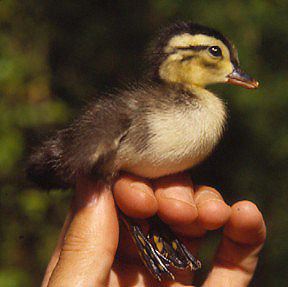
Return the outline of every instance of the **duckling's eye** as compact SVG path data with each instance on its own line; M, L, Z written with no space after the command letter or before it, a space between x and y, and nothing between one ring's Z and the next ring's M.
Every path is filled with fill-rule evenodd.
M222 52L220 47L218 46L210 46L208 50L211 55L215 57L220 57L222 56Z

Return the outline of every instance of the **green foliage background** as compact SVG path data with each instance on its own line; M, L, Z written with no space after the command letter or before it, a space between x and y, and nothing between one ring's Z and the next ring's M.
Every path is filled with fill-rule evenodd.
M213 185L223 192L226 199L231 203L241 199L253 200L264 213L268 228L268 239L252 286L286 286L288 278L286 269L288 257L287 177L288 173L288 124L287 120L288 100L288 59L287 55L288 39L288 1L267 0L193 1L189 0L101 1L1 0L0 5L0 205L0 287L39 286L49 257L68 208L70 193L55 191L41 193L25 180L24 170L25 159L35 144L52 130L67 123L91 97L102 91L118 85L127 78L134 79L141 74L141 58L151 36L159 27L176 20L191 20L217 28L231 38L238 48L243 68L260 80L261 86L257 91L247 91L240 88L222 86L212 88L222 94L230 107L230 118L225 138L213 156L194 172L195 181Z

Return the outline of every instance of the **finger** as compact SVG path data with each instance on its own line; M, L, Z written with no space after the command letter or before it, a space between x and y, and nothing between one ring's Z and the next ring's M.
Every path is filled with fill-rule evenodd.
M71 211L69 211L61 231L58 241L54 250L51 258L46 269L43 281L42 282L41 287L47 287L52 273L56 266L58 262L62 248L64 242L64 238L69 227L72 219L72 215Z
M232 214L230 219L225 228L224 233L227 237L234 241L242 244L253 245L261 245L265 241L266 235L266 228L264 220L262 214L254 203L247 201L240 201L232 206Z
M258 261L258 256L266 237L266 227L262 215L258 209L253 203L246 201L242 201L233 205L231 216L225 227L224 236L217 252L214 265L208 277L203 286L207 287L212 286L234 287L239 286L244 287L248 285L252 278Z
M147 218L153 216L157 212L158 206L153 190L150 183L146 180L142 178L129 174L122 174L119 178L115 183L113 188L114 196L116 202L120 209L128 216L142 219Z
M111 267L113 262L117 247L119 230L118 225L118 221L112 194L109 188L102 183L94 184L83 180L78 183L73 209L74 216L68 229L65 238L58 262L51 276L48 286L105 286L109 276Z
M197 220L202 227L207 230L215 230L223 226L227 222L231 215L231 208L224 201L221 195L218 191L213 188L206 186L200 186L196 188L194 199L198 210L198 216Z
M155 180L155 195L157 199L158 203L158 216L166 223L172 226L180 226L192 224L196 219L198 215L196 205L193 198L194 194L193 185L189 175L182 173L183 174L172 175Z
M195 186L194 200L197 208L198 215L197 220L190 224L186 225L179 225L173 226L174 231L183 236L195 238L203 237L207 230L215 230L223 226L228 220L231 214L231 209L224 201L221 195L218 191L213 188L206 186Z

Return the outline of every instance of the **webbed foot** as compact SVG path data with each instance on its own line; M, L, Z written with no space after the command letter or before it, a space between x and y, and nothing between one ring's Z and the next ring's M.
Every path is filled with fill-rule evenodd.
M141 259L146 267L155 278L159 281L161 281L163 277L167 276L174 280L175 278L173 274L169 269L170 265L178 269L185 269L196 270L201 268L201 262L193 256L183 243L177 238L167 225L164 224L159 218L155 217L148 220L150 228L148 235L144 234L140 226L130 218L121 213L121 217L125 224L131 236L137 247Z

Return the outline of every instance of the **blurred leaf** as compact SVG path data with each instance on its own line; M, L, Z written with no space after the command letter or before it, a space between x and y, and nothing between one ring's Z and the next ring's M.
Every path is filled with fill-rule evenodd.
M11 287L16 287L31 286L31 281L29 278L28 274L27 274L21 270L17 269L2 269L4 270L0 270L0 286Z
M49 205L49 203L46 198L41 195L38 190L27 190L23 192L22 192L19 199L19 205L22 209L23 213L27 216L29 220L34 221L39 221L41 218L43 221L43 216L45 212L46 212Z
M4 175L9 173L15 166L17 162L22 154L23 150L23 144L22 140L21 133L15 130L13 131L8 132L10 133L2 133L0 136L0 176L4 174Z

